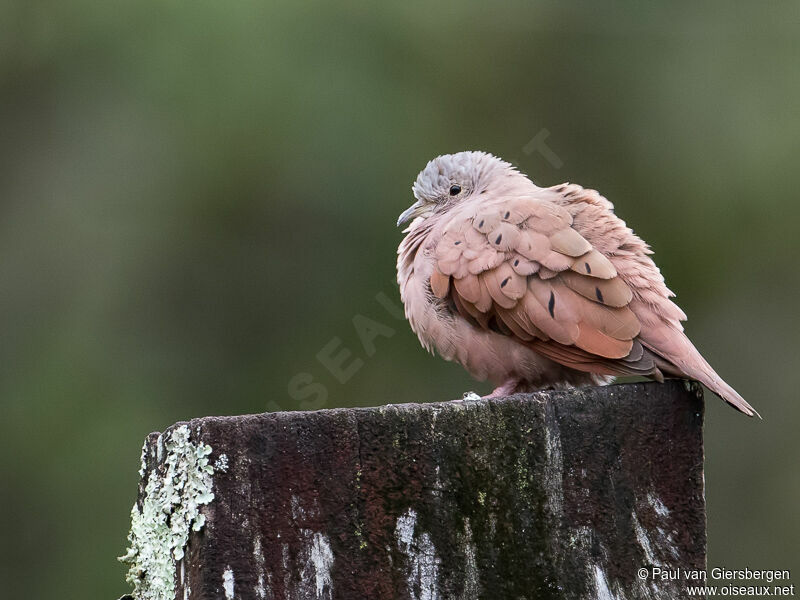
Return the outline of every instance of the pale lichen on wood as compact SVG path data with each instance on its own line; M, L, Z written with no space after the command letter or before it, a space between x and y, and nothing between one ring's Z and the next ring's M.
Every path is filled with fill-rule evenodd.
M210 445L191 441L189 426L182 425L157 438L154 449L145 443L142 452L140 477L147 475L143 493L131 510L131 527L128 538L130 544L127 553L119 559L130 565L126 580L134 586L133 596L139 600L171 600L175 597L176 581L176 562L184 559L184 551L191 531L199 531L205 523L205 516L199 509L214 499L212 476L215 468L209 464ZM147 469L148 458L153 458L160 463L158 468ZM154 450L156 457L147 457Z

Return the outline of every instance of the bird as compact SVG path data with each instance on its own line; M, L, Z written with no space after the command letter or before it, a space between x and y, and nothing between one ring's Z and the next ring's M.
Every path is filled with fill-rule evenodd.
M674 296L651 257L652 249L615 214L613 204L597 192L569 182L542 189L510 163L483 151L466 151L439 156L428 162L411 187L416 201L398 217L397 226L408 223L397 252L397 279L406 318L425 349L462 365L477 381L490 380L496 387L486 398L495 398L530 391L608 384L619 376L643 376L663 383L665 376L699 381L732 406L748 416L761 415L713 370L684 332L685 313L671 300Z

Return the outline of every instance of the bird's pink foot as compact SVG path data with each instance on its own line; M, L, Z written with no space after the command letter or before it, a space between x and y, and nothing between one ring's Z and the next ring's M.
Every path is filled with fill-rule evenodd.
M505 382L496 388L492 393L488 395L483 397L485 399L496 398L508 396L515 393L521 382L517 379L512 379Z

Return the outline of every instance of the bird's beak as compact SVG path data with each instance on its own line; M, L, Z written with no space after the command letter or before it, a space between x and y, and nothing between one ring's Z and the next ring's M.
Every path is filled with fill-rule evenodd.
M429 209L428 203L418 200L400 215L397 222L397 227L411 220L425 212Z

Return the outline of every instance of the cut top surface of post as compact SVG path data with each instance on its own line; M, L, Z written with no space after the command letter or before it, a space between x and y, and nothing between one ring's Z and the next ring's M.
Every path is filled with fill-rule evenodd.
M134 516L129 576L141 598L340 598L345 599L546 598L678 598L680 582L657 582L639 577L639 569L655 566L700 569L705 567L705 512L703 492L702 395L697 386L676 380L524 394L500 399L200 418L148 437L143 453L143 475ZM145 546L155 530L142 524L152 498L176 498L160 492L171 464L193 469L199 477L184 477L200 494L177 501L198 508L192 518L182 517L187 536L170 539L166 553ZM170 567L175 577L158 592L148 578L153 564ZM174 458L176 431L190 444L191 461Z

